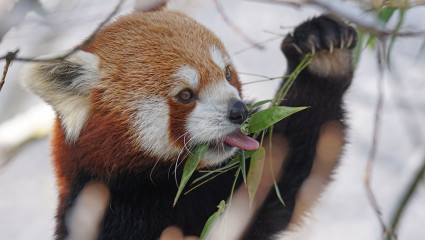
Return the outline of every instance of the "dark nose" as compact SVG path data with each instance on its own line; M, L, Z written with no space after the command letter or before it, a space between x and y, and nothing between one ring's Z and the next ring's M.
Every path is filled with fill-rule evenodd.
M239 100L238 100L230 107L229 116L229 120L233 123L237 124L241 124L245 121L248 116L248 109L247 105L243 102Z

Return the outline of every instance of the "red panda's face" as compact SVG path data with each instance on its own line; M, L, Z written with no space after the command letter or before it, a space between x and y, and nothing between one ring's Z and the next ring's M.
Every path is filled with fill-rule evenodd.
M96 37L93 43L82 52L68 61L74 65L85 64L81 69L88 68L92 79L86 79L78 74L72 88L82 88L73 92L81 91L74 109L70 106L61 106L60 102L64 95L53 96L49 93L40 94L51 104L62 118L62 126L65 130L68 141L78 141L80 132L84 130L84 122L99 120L106 115L114 117L114 123L126 132L121 137L130 142L135 148L163 161L175 161L180 160L196 145L207 142L212 143L203 160L204 165L216 164L235 154L236 148L225 143L226 138L240 138L239 128L247 113L246 107L241 101L241 85L230 59L221 42L208 30L183 14L175 12L163 11L150 13L135 14L123 17L103 29ZM53 79L48 73L44 73L43 79ZM37 72L39 76L42 67L38 67ZM29 86L36 89L41 86ZM82 70L77 71L85 76Z

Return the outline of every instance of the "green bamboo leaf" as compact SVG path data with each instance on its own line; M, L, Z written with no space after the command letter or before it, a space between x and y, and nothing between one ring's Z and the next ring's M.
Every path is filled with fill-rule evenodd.
M218 207L218 209L214 214L209 217L202 231L200 236L200 240L201 240L205 239L206 235L209 231L212 225L217 219L222 212L224 212L225 208L225 202L226 201L222 200L217 207Z
M192 182L192 184L194 184L201 181L214 174L220 174L228 171L234 169L234 167L238 164L240 164L241 159L241 155L238 155L235 157L229 162L224 166L220 168L209 171L205 174L199 177ZM244 153L245 159L250 158L252 155L256 150L250 150L248 151L244 151Z
M279 187L276 181L274 174L273 159L270 157L269 157L269 161L270 173L272 177L273 183L275 190L275 192L278 198L284 207L285 206L286 206L280 192ZM274 128L274 126L271 126L269 129L269 143L270 145L268 151L269 149L269 156L271 156L272 156L272 147L273 145L272 140Z
M293 114L302 110L306 109L308 107L294 107L280 106L276 106L253 114L250 119L248 125L247 130L248 128L248 132L252 133L260 131L265 129L269 127L283 119Z
M366 43L366 47L368 47L375 48L376 44L376 37L372 35L369 35L367 40Z
M393 29L394 33L397 33L400 29L403 24L406 14L407 8L400 8L399 11L400 12L398 21L396 26L394 30ZM396 35L395 34L391 37L391 41L388 47L387 54L387 64L390 70L391 68L391 55L394 44L396 39Z
M420 48L420 51L423 52L425 51L425 42L424 40Z
M421 54L423 54L425 51L425 41L423 41L421 45L417 54L416 58L420 58Z
M195 184L207 178L212 175L217 174L219 174L224 173L235 168L240 163L238 162L231 162L233 163L229 163L222 167L217 169L209 170L205 171L205 173L199 177L194 180L193 180L191 184ZM199 171L202 172L204 171Z
M282 204L284 206L286 206L286 204L285 204L280 192L279 188L276 182L274 182L274 184L275 192L279 200Z
M383 23L387 23L390 19L394 13L396 9L396 8L385 7L385 8L380 9L379 12L378 17Z
M244 182L246 185L247 180L246 175L246 164L245 159L246 161L245 154L245 150L241 149L240 150L240 155L241 159L240 164L241 169Z
M366 35L365 32L359 29L355 29L357 30L358 37L358 41L354 50L353 51L353 60L355 65L357 66L359 62L361 54L362 53L365 36Z
M203 157L209 146L209 143L205 143L200 145L195 148L191 154L186 162L184 167L183 172L176 196L175 197L173 205L174 207L185 186Z
M264 101L260 101L249 106L249 111L253 111L252 110L261 106L268 103L272 102L274 100L262 100Z
M254 153L251 158L250 166L247 178L247 185L249 198L250 206L251 207L262 176L265 157L265 150L261 145Z
M234 169L237 167L241 168L241 158L242 160L241 154L239 154L230 161L224 166L220 168L215 169L206 171L203 171L206 173L192 181L192 185L193 184L199 183L184 193L186 194L207 182L222 174ZM244 151L244 155L245 159L251 158L252 154L257 150L250 150L248 151Z

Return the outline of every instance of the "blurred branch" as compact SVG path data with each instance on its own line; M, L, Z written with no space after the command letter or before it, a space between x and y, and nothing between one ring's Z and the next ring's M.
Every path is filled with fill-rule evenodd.
M283 4L293 6L298 8L303 6L310 5L318 7L328 12L342 17L349 22L355 24L359 28L377 37L383 38L395 36L406 37L415 37L425 35L425 30L411 31L400 31L390 30L380 26L378 17L374 17L370 14L366 15L363 13L368 9L364 9L364 4L358 8L353 8L352 4L347 4L355 1L338 1L316 0L302 0L298 1L288 0L247 0L250 1L255 1L259 2L268 3ZM416 1L414 4L409 2L407 7L425 5L425 1ZM369 9L373 8L372 3L368 7ZM400 4L400 9L407 6L401 6ZM392 7L396 8L395 5Z
M159 10L163 8L167 5L168 1L169 0L136 0L134 6L134 10L137 12L155 11Z
M13 27L19 24L30 11L41 6L38 0L20 0L15 3L14 4L12 8L5 14L2 16L0 16L0 42L6 33Z
M391 220L391 232L395 233L397 229L400 219L408 203L416 189L421 179L423 179L425 171L425 156L422 162L422 163L417 172L409 183L406 191L401 198L397 208ZM387 240L391 240L391 236L387 234Z
M247 47L239 50L235 52L234 51L234 55L237 55L242 53L246 51L256 47L261 46L266 43L273 41L282 39L284 37L280 35L278 36L277 36L261 41Z
M421 0L413 1L395 1L388 0L384 1L381 2L383 2L382 5L379 6L379 5L375 7L381 8L379 7L401 8L409 8L418 6L425 5L425 1ZM375 0L374 2L376 2Z
M52 109L45 104L41 104L4 122L0 124L0 168L6 165L14 156L17 153L27 144L33 141L47 136L51 132L54 116Z
M121 6L125 0L120 0L116 6L113 10L98 26L91 34L87 39L64 54L58 57L38 59L34 58L20 57L18 55L19 49L13 52L9 52L4 55L0 57L0 60L6 60L6 63L4 69L2 78L0 84L0 92L4 83L5 79L8 69L10 66L11 62L15 61L32 62L41 62L58 61L62 61L79 50L83 49L92 43L96 36L99 32L118 12Z
M242 30L236 26L226 14L220 0L213 0L215 4L217 10L220 14L227 25L233 29L235 33L237 33L244 41L248 42L251 46L252 47L262 50L265 48L259 44L261 43L258 43L250 38L245 34L244 34Z
M384 233L391 237L394 236L395 239L397 239L395 235L392 232L390 233L383 219L381 210L377 201L374 193L371 186L371 181L372 171L375 159L378 146L378 140L380 131L381 123L381 119L383 107L384 93L384 88L383 84L384 76L385 51L384 44L384 40L380 39L378 43L377 50L377 58L379 75L378 84L378 98L376 106L372 138L372 142L364 175L364 182L368 199L376 215Z
M52 58L39 59L23 57L18 57L17 54L13 54L13 52L9 52L5 55L0 57L0 60L3 60L7 58L7 57L12 58L12 61L36 62L42 62L55 61L59 60L60 61L64 60L71 55L77 51L83 49L89 45L94 39L97 34L117 13L125 0L120 0L119 2L114 9L99 25L86 40L81 43L70 50L66 53L61 56Z
M20 50L15 50L15 52L11 52L7 53L5 57L6 61L5 66L4 68L2 77L0 81L0 91L1 91L3 86L5 82L5 78L7 74L8 70L13 59L19 51Z

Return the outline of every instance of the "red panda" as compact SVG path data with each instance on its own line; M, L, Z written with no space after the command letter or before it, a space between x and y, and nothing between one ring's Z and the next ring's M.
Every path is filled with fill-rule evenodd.
M81 189L90 181L97 181L107 185L111 194L111 199L100 228L98 239L157 239L167 226L176 225L188 235L199 235L208 217L215 211L219 202L228 198L235 173L226 173L203 185L191 193L183 196L173 208L173 201L177 189L172 170L177 177L181 175L182 169L179 165L185 162L193 146L208 142L211 146L201 161L201 167L217 167L235 154L238 148L249 150L258 149L258 142L240 132L240 126L246 119L249 113L241 92L241 83L229 56L220 40L207 29L182 13L162 10L153 12L136 13L121 17L101 30L90 45L63 61L41 62L27 65L26 70L25 85L52 106L57 116L52 138L52 152L59 190L59 204L57 214L56 239L64 239L67 235L65 219ZM301 73L283 104L293 106L311 106L311 108L277 124L274 132L287 138L290 150L285 160L278 185L284 194L286 208L279 204L275 193L271 192L242 239L270 239L288 226L295 207L295 200L299 189L311 170L322 125L331 121L343 122L342 97L352 78L351 50L356 42L354 29L325 15L305 22L283 41L282 49L288 60L288 72L292 71L307 52L315 51L317 56L310 67Z

